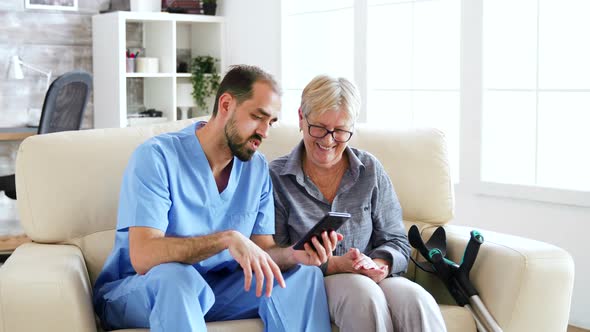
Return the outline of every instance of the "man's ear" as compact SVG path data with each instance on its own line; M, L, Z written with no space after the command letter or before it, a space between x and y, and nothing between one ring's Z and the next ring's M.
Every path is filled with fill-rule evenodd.
M219 113L223 113L221 114L227 115L232 107L234 107L232 105L235 101L235 100L232 95L226 92L222 94L219 98L218 114Z

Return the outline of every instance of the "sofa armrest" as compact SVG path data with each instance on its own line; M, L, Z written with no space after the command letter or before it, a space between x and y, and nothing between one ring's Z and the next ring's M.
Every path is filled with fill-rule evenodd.
M470 279L479 293L481 299L504 332L529 331L566 331L568 324L574 276L574 265L572 257L564 250L551 244L524 238L487 231L481 231L485 241L480 248L479 253L471 272ZM454 262L461 262L463 253L470 236L471 228L459 226L446 225L448 255ZM431 290L438 281L433 281L431 275L426 276L423 271L417 272L416 280L420 283L430 284L426 288ZM428 239L436 228L430 227L423 231L423 238ZM440 294L433 294L440 300ZM444 287L440 282L437 288Z
M91 331L96 332L96 324L91 301L92 290L83 256L79 248L69 245L54 245L30 243L19 246L0 269L0 332L19 331Z

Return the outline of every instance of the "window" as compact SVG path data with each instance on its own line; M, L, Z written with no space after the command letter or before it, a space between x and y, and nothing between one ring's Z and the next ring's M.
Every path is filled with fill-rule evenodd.
M428 126L440 128L446 134L449 147L452 168L458 176L459 118L460 0L398 1L393 0L343 1L338 0L322 1L283 0L282 79L284 93L282 121L289 122L297 121L296 113L302 89L315 75L322 74L345 77L355 82L361 91L365 107L361 112L361 121L384 124L392 128L406 128L410 126Z
M578 205L590 195L590 152L590 45L587 34L590 29L590 1L583 0L283 0L283 37L282 76L285 93L283 112L289 121L295 121L301 90L314 75L322 73L350 78L360 87L363 103L360 120L392 127L433 126L446 133L453 176L458 180L460 132L466 136L462 139L461 178L471 188L494 188L494 194L536 199Z
M393 128L422 127L436 127L445 132L454 179L458 180L459 162L460 63L460 24L461 16L459 0L399 1L368 0L367 21L367 97L367 122L385 124Z
M586 0L483 0L483 96L481 177L483 181L510 184L590 191L590 154L588 150L590 143L590 45L588 41L590 3Z
M353 12L353 0L294 0L282 2L283 17L282 22L282 76L283 100L281 122L297 122L301 93L306 84L317 75L324 74L352 78L354 65L353 53L353 27L354 23Z

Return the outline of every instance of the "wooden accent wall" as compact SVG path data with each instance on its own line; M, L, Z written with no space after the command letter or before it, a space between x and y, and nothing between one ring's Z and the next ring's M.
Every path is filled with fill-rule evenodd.
M108 8L110 0L78 0L78 11L72 12L68 11L29 9L24 8L25 0L0 0L0 123L5 123L12 119L25 116L28 108L41 108L44 100L46 83L44 76L24 68L25 79L21 80L8 79L7 72L11 56L18 55L26 62L34 66L52 71L52 80L64 73L78 68L92 73L92 16ZM0 175L14 173L14 161L19 141L0 141ZM93 99L91 95L83 124L84 128L93 128ZM129 31L136 35L142 35L135 31ZM3 211L0 208L0 223Z

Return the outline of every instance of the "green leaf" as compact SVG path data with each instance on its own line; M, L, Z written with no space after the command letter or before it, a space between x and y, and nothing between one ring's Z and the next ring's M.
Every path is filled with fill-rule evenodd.
M191 68L191 80L193 87L193 98L200 109L207 109L206 99L216 93L220 83L220 77L217 70L216 64L219 60L211 56L198 56L192 59Z

